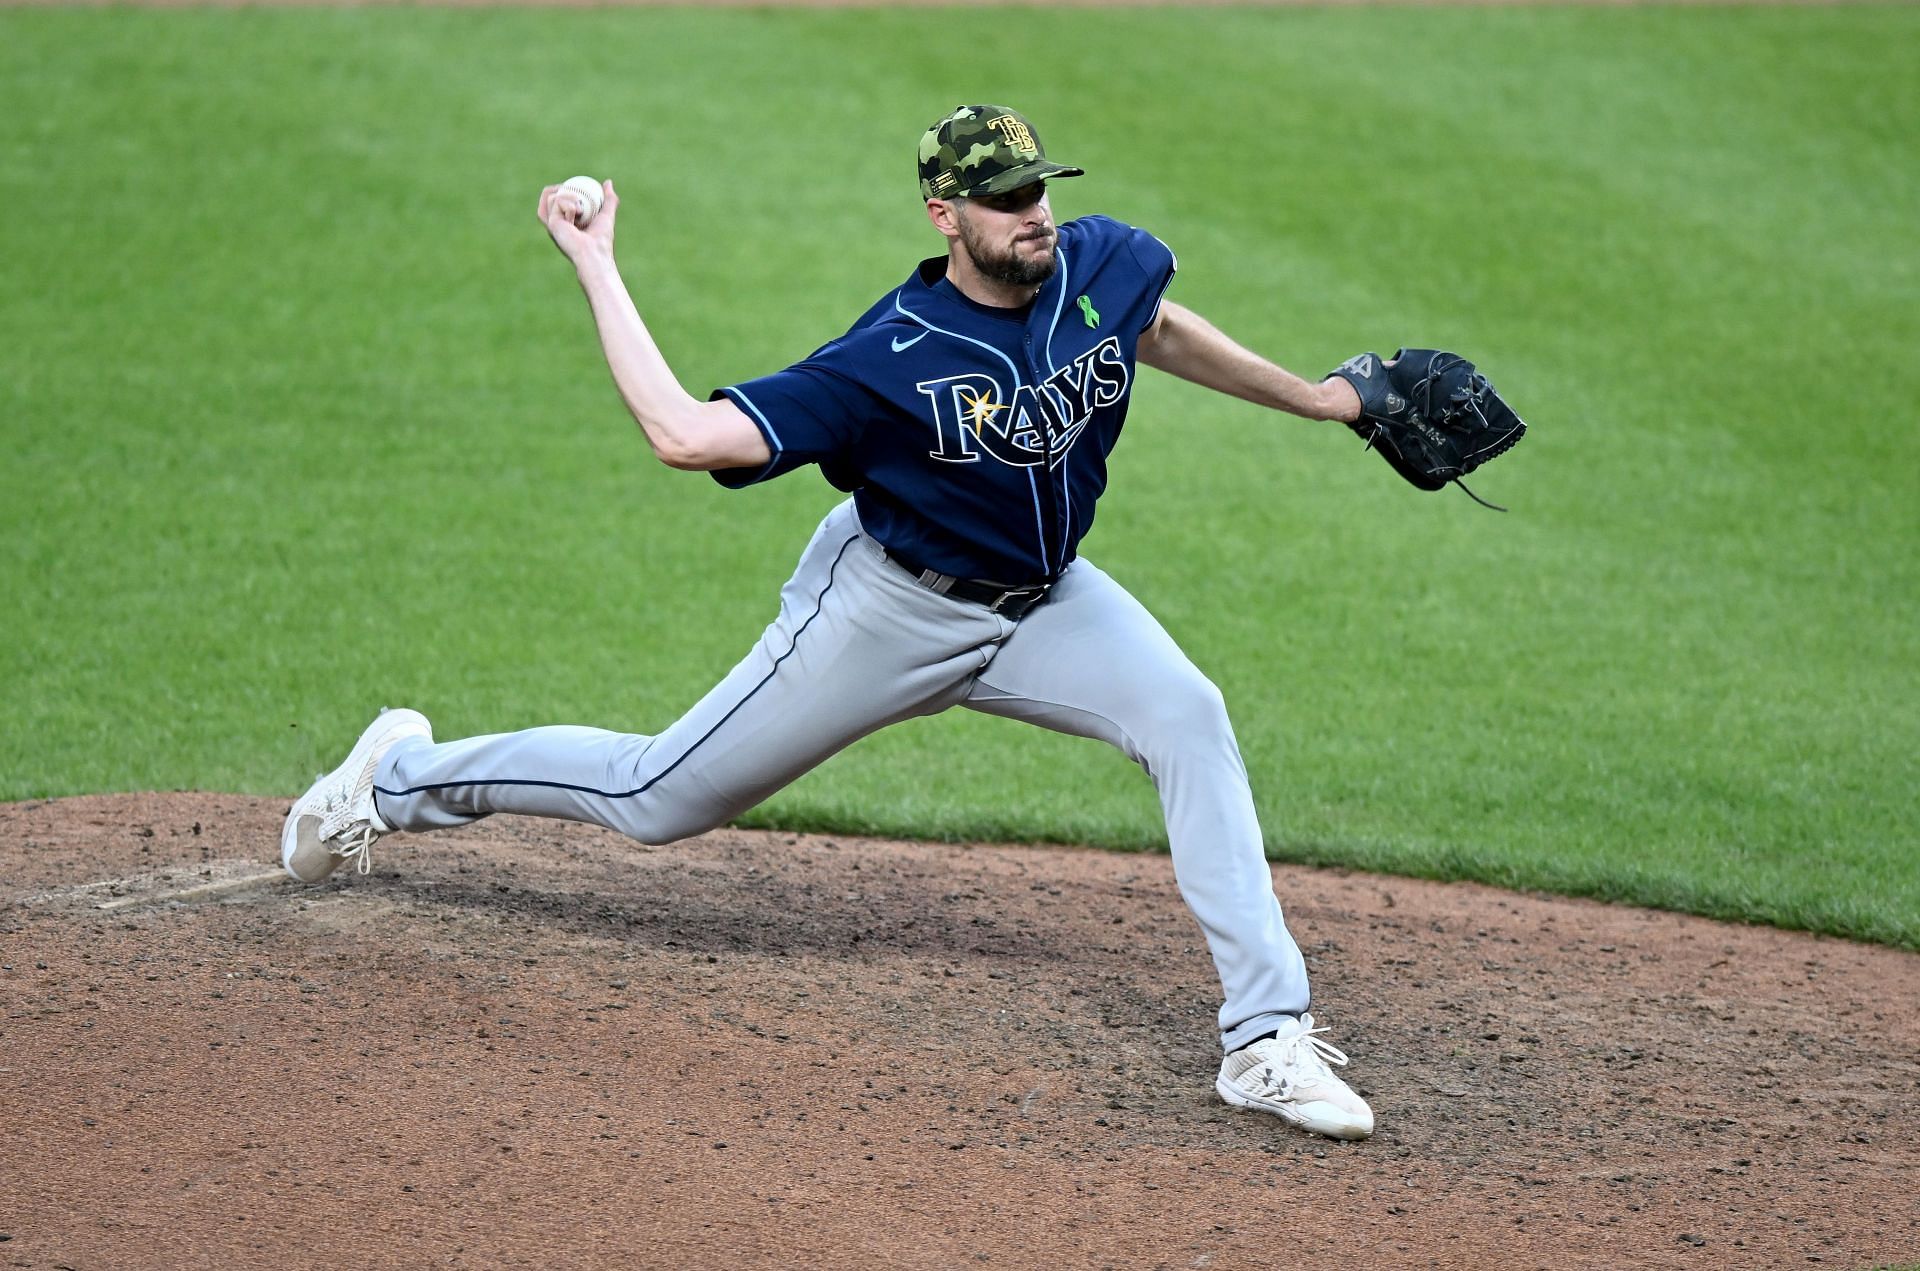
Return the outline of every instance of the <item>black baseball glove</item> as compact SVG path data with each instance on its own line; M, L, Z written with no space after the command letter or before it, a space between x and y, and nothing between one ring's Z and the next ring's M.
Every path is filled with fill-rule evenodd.
M1401 349L1390 362L1370 352L1353 357L1329 374L1348 380L1361 399L1362 417L1349 425L1405 479L1422 490L1439 490L1512 447L1524 435L1526 425L1470 362L1453 353L1434 350ZM1468 495L1487 507L1498 507L1478 498L1462 484Z

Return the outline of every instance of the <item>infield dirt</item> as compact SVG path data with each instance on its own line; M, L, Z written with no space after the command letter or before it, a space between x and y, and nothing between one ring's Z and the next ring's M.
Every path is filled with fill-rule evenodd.
M1847 942L1567 900L1283 866L1275 883L1314 972L1319 1008L1382 1129L1358 1146L1318 1140L1215 1100L1214 973L1163 856L725 832L658 849L578 826L503 817L446 835L383 840L373 872L305 888L275 875L282 801L181 793L0 805L0 1004L0 1265L34 1268L221 1265L1074 1266L1873 1266L1920 1250L1920 957Z

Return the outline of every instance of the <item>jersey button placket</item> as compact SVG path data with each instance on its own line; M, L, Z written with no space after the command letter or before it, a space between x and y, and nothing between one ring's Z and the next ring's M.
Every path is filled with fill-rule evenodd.
M1055 484L1049 405L1045 388L1047 377L1038 366L1034 355L1032 327L1028 325L1023 334L1023 351L1031 382L1035 387L1035 408L1039 415L1039 431L1043 456L1042 486L1045 491L1046 539L1041 546L1043 560L1048 556L1047 543L1058 537L1063 544L1065 540L1061 525L1060 499ZM1063 463L1060 480L1064 481L1065 475Z

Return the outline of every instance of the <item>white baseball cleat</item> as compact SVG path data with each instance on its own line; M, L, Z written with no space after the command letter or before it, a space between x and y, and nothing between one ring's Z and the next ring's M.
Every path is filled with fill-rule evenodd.
M1222 1099L1236 1107L1268 1112L1311 1132L1344 1140L1364 1139L1374 1131L1374 1119L1370 1106L1333 1072L1329 1064L1345 1066L1348 1056L1316 1036L1328 1030L1315 1027L1310 1013L1283 1025L1274 1037L1259 1040L1225 1057L1215 1086Z
M373 795L373 780L378 763L397 741L413 736L432 742L431 723L416 710L382 710L338 768L318 780L293 806L282 829L282 863L287 872L302 882L320 882L345 860L354 859L361 874L370 871L370 848L375 840L393 829L378 816Z

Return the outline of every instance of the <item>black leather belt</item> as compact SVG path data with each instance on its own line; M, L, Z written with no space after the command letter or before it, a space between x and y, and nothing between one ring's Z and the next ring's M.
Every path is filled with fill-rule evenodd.
M931 591L986 606L990 611L1016 621L1047 598L1054 584L1047 582L1016 586L987 581L961 578L922 568L887 549L885 558Z

